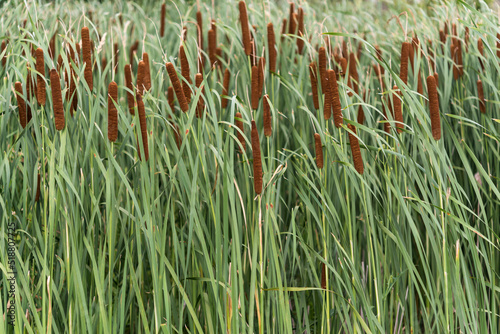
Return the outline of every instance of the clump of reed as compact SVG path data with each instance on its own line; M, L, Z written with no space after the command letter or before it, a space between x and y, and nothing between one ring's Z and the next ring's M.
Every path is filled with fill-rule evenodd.
M91 92L93 89L93 75L92 71L91 50L91 46L89 32L89 27L83 27L81 31L82 44L83 62L85 65L84 76Z
M50 80L51 86L52 98L54 113L54 117L56 130L60 131L64 129L65 125L65 119L64 110L61 91L60 78L58 73L56 69L51 69L50 74Z
M261 153L259 136L255 121L252 119L251 139L252 145L253 162L254 182L254 189L256 194L262 194L263 180Z
M317 133L314 134L315 142L316 160L316 164L318 168L318 169L322 169L324 164L323 155L323 151L322 147L321 136Z
M117 140L118 134L118 115L117 111L116 104L118 100L118 87L116 82L112 81L108 87L108 137L109 141L114 142Z
M348 123L348 127L351 132L349 132L349 136L351 151L353 159L354 166L357 172L362 175L364 172L364 168L362 156L360 150L359 142L357 137L356 136L356 129L354 125Z
M441 137L441 129L439 109L439 104L437 88L435 76L430 74L427 78L428 95L429 101L430 113L432 133L434 139L438 141Z
M187 112L189 110L189 106L184 95L183 90L175 69L174 65L170 62L169 61L166 65L167 71L178 100L180 107L183 112Z
M46 88L44 79L45 73L44 53L41 48L37 48L35 52L36 56L36 71L40 73L37 76L37 95L36 93L38 103L41 105L45 105L46 99Z
M246 3L242 0L239 3L240 20L242 31L242 37L245 53L248 57L251 54L252 50L251 45L250 43L251 39L248 20L248 15L246 5Z

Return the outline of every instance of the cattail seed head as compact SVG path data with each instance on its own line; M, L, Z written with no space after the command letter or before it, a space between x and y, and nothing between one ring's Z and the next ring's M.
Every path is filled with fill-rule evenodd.
M450 47L451 50L450 50L452 61L453 59L453 75L455 80L458 80L460 73L459 74L458 61L458 48L455 44L451 44Z
M499 57L500 59L500 33L497 33L496 37L497 39L496 45L497 51L497 57Z
M401 53L400 74L400 79L406 84L407 84L408 78L408 64L410 48L411 44L405 41L402 45Z
M259 71L257 66L252 66L251 83L251 105L252 109L256 110L258 108L260 96L259 87Z
M52 37L50 41L49 42L49 56L52 58L50 59L54 59L55 55L55 48L56 36L56 32L55 32Z
M40 48L39 48L35 50L36 56L36 69L40 74L37 75L37 100L40 105L45 105L46 99L46 91L45 82L43 78L45 74L44 53L42 49Z
M364 171L364 167L358 139L356 136L356 129L352 124L348 124L348 128L354 133L349 132L349 136L351 151L353 158L353 160L354 166L357 172L362 175Z
M403 124L402 105L400 97L400 93L397 86L393 86L393 91L394 89L393 96L393 101L392 106L393 104L394 119L396 123L397 132L400 133L402 132Z
M131 46L129 54L130 62L131 66L132 64L133 66L134 54L138 52L136 51L138 50L139 42L137 39L132 46Z
M276 64L277 54L275 38L274 28L272 23L268 23L267 28L268 47L269 57L269 63L270 71L274 73L276 72Z
M63 130L65 126L65 118L62 98L61 91L60 78L58 73L56 69L51 69L50 74L52 98L54 113L55 126L57 131Z
M376 48L375 46L377 58L381 61L383 60L382 55L382 53L380 48L377 44ZM385 71L385 70L381 65L377 64L377 65L379 69L380 76L384 75Z
M299 7L298 12L298 34L299 38L297 40L298 53L301 55L304 47L304 40L301 38L299 37L304 37L304 30L305 32L304 23L304 12L302 8L303 7Z
M21 82L16 82L15 84L16 98L17 99L19 116L20 123L23 129L25 128L27 123L26 106L25 102L22 96L23 94L23 88Z
M203 24L202 13L199 11L198 10L196 14L198 33L198 38L199 48L202 49L203 49L204 40L203 39Z
M459 75L462 76L463 76L464 72L463 60L462 47L462 41L459 39L457 39L457 44L456 42L457 50L457 55L458 65Z
M481 82L480 78L477 82L478 97L479 101L480 112L484 114L485 112L486 114L486 107L484 95L482 80Z
M144 67L145 65L144 72L144 86L147 92L148 91L151 89L151 75L150 68L149 57L147 53L145 51L143 54Z
M316 160L316 164L318 168L318 169L322 169L324 164L323 156L323 152L321 138L319 134L317 133L314 134L315 140Z
M318 59L319 67L319 71L321 83L322 90L324 95L326 93L325 91L327 83L326 82L327 61L326 51L325 47L320 47L318 52L319 56L319 61Z
M118 134L118 118L117 109L115 105L118 100L118 87L116 82L112 81L108 87L108 137L109 141L114 142L117 140Z
M269 96L266 94L263 99L263 117L264 131L264 135L269 138L272 134L272 120L271 113L270 109Z
M167 92L167 97L170 108L172 113L174 114L175 112L175 107L174 100L175 98L174 93L175 95L174 88L171 86L169 86Z
M438 141L441 137L441 129L439 109L439 104L438 95L435 77L431 75L427 77L428 94L430 110L431 124L433 138Z
M38 173L37 178L37 188L35 198L35 202L38 202L40 197L41 191L40 182L41 184L41 178L40 173Z
M288 33L291 34L295 34L297 24L296 17L295 18L296 13L294 11L294 3L290 1L289 23L289 28Z
M253 119L252 122L251 138L252 144L253 161L254 183L254 189L256 194L261 194L262 190L263 182L261 154L259 136L255 121Z
M483 42L481 38L479 38L477 43L479 54L480 52L481 57L479 57L479 61L481 66L481 68L484 72L484 64L482 58L483 56L484 58L484 47Z
M83 61L85 65L84 76L91 92L93 89L93 77L92 73L91 50L91 46L88 27L83 27L81 31L82 45L83 57Z
M184 77L185 81L183 79L182 84L184 95L188 104L190 103L191 99L191 90L190 86L191 82L190 73L190 68L188 60L186 55L185 50L183 45L181 45L179 51L181 66L181 75Z
M344 77L347 72L348 68L348 62L346 58L341 58L340 60L341 72L342 77L343 75Z
M136 82L137 88L137 92L142 95L144 95L143 94L145 90L145 71L146 71L145 67L145 62L142 60L141 60L138 65L137 74L137 84Z
M314 107L317 111L319 108L319 99L318 95L317 78L316 64L312 61L309 66L310 81L311 81L312 92Z
M226 68L224 72L223 83L223 88L222 95L227 96L228 96L229 91L230 77L230 72L228 68ZM226 108L229 100L226 98L222 97L221 106L223 109Z
M184 95L178 76L173 64L169 62L166 65L167 71L169 75L172 85L174 88L180 107L183 112L187 112L189 109L189 107Z
M165 21L166 9L166 5L164 2L161 7L161 12L160 33L160 37L162 37L164 36L165 26Z
M265 59L266 58L262 57L259 59L258 66L258 70L259 68L258 75L258 85L259 97L261 96L263 89L265 81Z
M208 32L208 52L211 65L213 67L216 61L216 38L215 31L212 29L211 28Z
M146 122L145 109L141 94L137 93L136 95L138 110L139 119L140 123L140 128L141 132L144 151L144 156L146 161L148 161L149 157L149 151L147 133L147 126ZM141 157L140 152L139 150L139 157Z
M361 104L358 107L357 123L363 125L364 123L365 117L363 107ZM366 102L368 98L368 93L365 88L363 94L364 102Z
M321 288L324 290L328 289L327 288L327 274L326 267L325 263L322 263L321 268Z
M26 85L27 94L26 97L26 122L29 123L32 117L30 104L32 100L31 95L32 97L32 92L33 88L32 88L35 84L31 77L31 72L28 68L27 72ZM29 67L29 63L27 66Z
M331 92L331 97L332 101L331 103L333 111L334 122L336 127L339 128L342 126L343 120L342 111L340 101L340 97L338 89L337 78L336 74L334 70L328 70L328 78L330 86Z
M240 20L241 24L242 32L242 37L245 53L248 57L251 53L251 47L250 43L251 39L249 27L247 10L245 2L242 0L239 3Z
M325 95L323 109L324 119L327 120L331 118L332 104L333 100L332 95L332 83L330 79L330 71L334 71L332 70L327 70L325 74L325 84L324 91Z
M237 112L235 115L235 123L237 127L240 131L238 131L237 136L238 140L240 143L241 144L240 151L243 154L245 152L246 148L246 143L243 136L244 130L243 124L242 117L241 113Z
M202 86L203 79L203 75L201 73L197 73L195 77L195 83L197 88L200 89L201 87L201 94L198 101L196 112L196 116L200 119L203 115L203 111L205 106L203 96L204 92L204 88Z
M135 104L133 92L132 79L132 75L131 66L132 65L129 64L125 65L125 82L127 89L131 92L127 91L127 100L130 114L135 116Z

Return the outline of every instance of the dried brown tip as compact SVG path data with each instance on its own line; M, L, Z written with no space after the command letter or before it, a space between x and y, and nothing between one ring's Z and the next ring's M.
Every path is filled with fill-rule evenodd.
M251 39L248 21L248 17L246 5L244 1L243 0L239 2L240 21L241 23L242 33L242 37L245 53L248 57L251 53L251 47L250 43Z
M35 53L36 53L36 69L40 74L37 75L37 100L40 105L45 105L46 99L46 91L45 82L43 78L45 74L44 53L42 49L38 48Z
M230 77L230 72L228 68L226 68L224 72L223 82L223 86L222 95L227 96L228 96L229 91ZM222 108L226 108L229 100L226 98L222 97L221 106Z
M328 76L331 92L332 105L334 121L336 127L339 128L341 127L343 122L343 118L341 106L340 101L340 97L338 89L337 78L336 74L334 70L329 70L328 72Z
M261 154L259 136L255 121L253 119L252 122L251 139L252 145L253 161L254 183L254 189L256 194L261 194L262 190L263 182Z
M126 86L131 92L130 93L128 90L127 93L127 100L130 114L135 116L135 111L134 107L135 107L134 95L131 93L132 91L133 93L131 66L132 65L129 64L125 65L125 82Z
M319 169L322 169L324 164L323 156L323 152L321 138L319 134L317 133L314 134L315 139L316 159L316 164Z
M137 88L137 92L142 95L144 95L143 94L145 90L145 68L146 66L144 61L142 60L141 60L138 65L137 74L137 82L136 84Z
M351 51L349 58L350 56L349 63L349 76L355 93L358 94L359 90L358 86L359 80L358 74L356 66L356 58L355 54Z
M264 131L264 135L269 138L272 134L272 121L270 107L269 100L269 96L266 94L263 99L263 117Z
M427 83L429 98L430 113L431 121L432 135L435 140L439 140L441 137L441 129L439 107L438 93L437 90L436 81L433 75L427 76Z
M212 29L211 28L208 32L208 49L209 57L211 65L212 66L215 64L216 60L216 40L215 31Z
M166 65L167 71L169 75L172 85L174 88L180 107L183 112L187 112L189 109L189 107L184 95L181 85L173 64L169 62Z
M484 114L485 112L486 114L486 106L484 96L483 85L481 80L479 79L477 82L478 97L479 101L480 112Z
M396 123L395 125L398 133L401 133L404 126L403 123L402 106L400 96L400 91L399 93L398 88L396 85L392 87L394 91L393 94L393 112L394 112L393 116Z
M364 171L364 167L358 139L355 135L356 133L356 129L352 124L348 124L348 128L355 134L350 133L349 131L349 136L351 151L353 158L354 167L359 174L362 175Z
M50 74L51 86L53 107L54 109L54 117L56 130L60 131L64 129L65 125L65 118L62 98L61 91L60 78L58 73L56 69L51 69Z
M199 88L201 87L201 94L198 101L196 111L196 116L199 118L201 118L203 114L203 111L205 106L203 96L204 92L204 88L202 86L203 79L203 75L201 73L197 73L195 77L195 79L196 87Z
M235 115L235 123L239 130L237 134L237 137L241 145L240 150L241 153L245 152L246 148L246 143L243 136L244 130L243 126L242 117L241 113L237 112Z
M169 105L171 109L172 113L175 113L175 109L174 98L175 100L174 94L175 94L174 90L172 86L169 86L167 92L167 96Z
M164 2L161 7L161 14L160 31L160 37L162 37L164 36L165 26L165 21L166 9L166 5Z
M41 185L41 178L40 173L38 173L37 180L37 188L35 198L35 202L38 202L40 198L41 190L40 183Z
M272 23L269 23L267 26L268 49L269 55L269 63L270 71L274 73L276 72L276 63L277 55L275 37L274 28Z
M401 54L400 73L400 79L406 84L407 84L408 78L408 64L410 49L411 44L407 42L403 42L401 50Z
M181 66L181 74L185 80L182 81L182 84L184 95L188 104L190 103L191 99L191 90L190 86L191 82L190 73L190 68L188 60L183 45L181 45L179 51Z
M151 75L150 68L149 57L147 53L145 51L143 54L143 60L145 65L144 80L144 86L147 91L149 91L151 88Z
M265 80L265 59L266 58L262 57L259 59L258 66L259 71L258 74L258 81L259 99L262 94L263 89Z
M91 92L93 89L93 77L92 72L91 51L91 47L88 27L83 27L81 31L83 57L83 61L85 65L84 76Z
M202 50L203 48L204 41L203 38L203 24L202 13L199 11L197 11L196 15L198 30L198 40L199 46Z
M109 141L114 142L117 140L118 134L118 118L117 109L115 105L118 100L118 87L116 82L112 81L108 87L108 137Z
M26 127L27 122L26 105L24 100L22 96L23 94L23 88L21 82L16 82L15 85L15 89L17 93L16 96L17 101L18 105L19 118L21 125L23 129Z
M322 90L323 94L325 94L326 86L327 85L326 81L327 61L326 51L325 47L320 47L318 52L319 56L319 61L318 59L319 67L319 71L321 83Z
M319 99L318 95L317 78L316 64L312 61L309 66L310 79L311 83L314 107L317 111L319 108Z
M252 66L251 83L251 106L254 110L258 109L259 101L261 93L260 93L258 89L259 87L258 82L259 84L259 71L257 66Z
M305 32L304 25L304 12L302 8L300 7L299 6L298 13L298 36L300 37L304 37L304 30ZM302 38L298 38L297 41L298 53L301 55L304 47L304 41Z
M149 151L147 133L147 126L146 122L145 109L141 94L136 94L136 95L138 110L140 124L140 128L142 137L144 152L144 156L146 161L148 161L149 157ZM139 152L139 157L141 157L140 150Z

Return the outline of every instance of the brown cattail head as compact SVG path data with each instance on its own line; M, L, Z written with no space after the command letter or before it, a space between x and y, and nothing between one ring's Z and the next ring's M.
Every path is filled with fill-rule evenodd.
M281 37L280 39L282 42L286 33L287 24L287 20L285 17L282 22Z
M258 75L258 82L259 98L261 95L263 90L265 79L265 59L266 58L262 57L259 59L258 66L258 70L259 68Z
M7 43L5 39L4 39L1 44L0 51L0 53L3 53L6 48ZM6 53L2 58L2 66L5 67L6 63L6 58L7 60Z
M55 48L56 36L56 32L55 32L52 37L50 41L49 42L49 56L52 58L50 59L54 59L55 55Z
M431 75L427 77L427 84L428 88L430 112L432 133L434 139L438 141L441 137L441 129L439 109L439 104L438 95L435 77Z
M63 130L65 126L65 120L63 104L61 92L60 78L58 73L56 69L51 69L50 74L51 85L52 97L54 113L55 126L57 131Z
M149 151L147 133L147 126L146 122L145 109L141 94L137 93L136 95L138 111L139 118L140 124L140 128L142 137L144 152L144 156L146 161L148 161L149 157ZM139 149L139 156L142 161L141 155Z
M349 136L351 151L353 158L353 160L354 166L357 172L362 175L364 171L364 167L358 139L356 136L356 129L354 125L350 124L348 124L348 128L354 133L349 132Z
M469 27L465 27L465 34L464 38L466 47L466 52L468 52L469 41L470 37L470 32Z
M252 120L251 140L252 142L253 163L254 181L254 189L256 194L261 194L262 190L263 182L261 154L260 145L259 134L254 120Z
M251 52L250 56L251 64L252 66L256 66L257 64L256 48L254 40L252 39L250 43Z
M42 49L39 47L36 51L36 69L40 74L37 75L37 100L40 105L45 105L46 99L46 91L45 82L43 78L45 74L44 53Z
M317 133L314 134L315 140L316 160L316 164L319 169L322 169L324 164L323 156L323 152L321 138L319 134Z
M226 68L224 72L223 83L223 88L222 95L228 96L229 91L230 77L230 72L228 68ZM228 99L223 97L222 96L221 106L222 108L226 108L228 103Z
M259 71L257 66L252 66L251 83L251 105L252 109L256 110L258 108L261 92L259 92Z
M479 60L481 67L481 68L484 72L484 64L482 58L483 56L484 58L484 47L483 42L481 38L479 38L477 44L479 52L481 56L480 58L479 56Z
M145 88L145 63L143 60L141 60L138 65L137 74L137 84L136 82L137 88L137 92L142 95L144 94Z
M117 140L118 134L118 118L117 109L115 104L118 100L118 87L116 82L112 81L108 87L108 137L109 141L114 142Z
M144 78L144 86L147 91L149 91L151 88L151 75L150 68L149 57L147 53L145 51L143 54L143 60L145 65Z
M321 288L324 290L328 289L327 288L327 274L326 267L325 263L322 263L321 268Z
M211 28L208 32L208 52L211 65L212 66L215 64L216 60L216 40L215 31L212 29Z
M175 112L175 106L174 101L175 97L174 94L175 94L174 90L172 86L170 86L168 87L167 96L168 102L172 113L174 114Z
M305 28L304 27L304 12L302 8L303 7L299 7L298 12L298 34L299 38L297 40L298 53L301 55L304 47L304 40L303 40Z
M348 62L346 58L341 58L340 60L341 72L342 70L341 75L344 76L347 72L348 66Z
M453 71L454 79L457 80L458 80L460 74L458 66L458 47L454 44L453 43L450 45L450 49L451 57L453 61Z
M361 103L358 107L357 123L363 125L364 123L365 117L364 113L363 106ZM368 97L368 93L365 88L363 95L364 101L365 103Z
M75 71L71 66L70 72L71 80L69 80L70 82L69 97L71 100L70 111L72 117L75 111L77 110L78 101L78 97L76 89L76 75Z
M383 112L384 126L384 130L388 135L390 132L390 124L388 121L389 119L387 115L387 110L386 103L388 105L390 104L390 100L387 98L388 99L384 99L382 103ZM384 103L385 100L386 104Z
M188 60L183 45L181 45L179 51L181 66L181 73L185 81L183 79L182 84L183 90L186 101L189 104L191 100L191 90L190 86L191 82L190 73L190 68Z
M318 95L317 78L316 64L312 61L309 66L310 79L311 83L314 107L317 111L319 108L319 99Z
M246 143L243 136L244 130L243 126L242 117L241 113L237 112L235 115L235 123L239 130L237 134L237 137L241 145L240 150L241 153L245 152L246 148Z
M18 107L19 117L20 123L23 128L23 130L26 126L27 122L26 105L24 100L22 96L23 94L23 88L21 82L16 82L15 85L17 104L18 102Z
M276 64L277 54L274 29L272 22L267 25L268 50L269 54L269 63L270 71L274 73L276 72Z
M403 125L402 104L401 106L400 91L399 93L398 88L395 84L395 86L393 86L394 93L393 91L393 104L392 102L393 108L393 117L396 123L395 125L398 133L401 133L404 125Z
M269 100L269 96L266 94L263 99L263 107L264 111L263 114L264 134L266 137L270 137L272 134L272 121L270 107Z
M326 51L325 47L320 47L318 52L319 56L319 61L318 59L319 67L319 71L321 83L322 91L324 95L326 93L325 89L327 84L326 81L327 61Z
M203 98L204 90L202 86L203 79L203 75L201 73L197 73L195 77L195 83L197 88L200 89L201 87L201 91L196 110L196 116L199 118L201 118L203 114L203 111L205 106Z
M202 13L199 11L198 10L196 14L198 33L198 41L200 49L203 49L204 40L203 39L203 24Z
M332 104L333 100L332 95L332 84L333 84L330 79L330 71L334 71L332 70L327 70L325 74L325 86L323 89L325 95L323 109L324 119L327 120L331 118Z
M339 129L342 125L343 121L342 111L340 101L340 97L338 89L337 78L336 74L334 70L328 70L328 78L330 86L331 92L331 97L332 101L331 103L333 110L333 114L335 126Z
M168 73L176 94L180 107L183 112L187 112L189 109L189 107L182 89L181 84L177 75L177 73L172 63L168 62L166 65L167 71Z
M41 178L40 173L38 173L37 178L37 188L35 198L35 202L38 202L40 197L41 191L40 182L41 184Z
M251 53L251 48L250 41L251 39L249 27L247 10L245 2L242 0L239 3L240 20L241 24L242 32L242 37L245 53L248 57Z
M290 2L289 21L289 29L288 33L291 34L295 34L296 26L296 22L294 16L294 3L292 2Z
M484 114L485 112L486 114L486 107L484 95L482 80L481 82L480 78L477 82L478 97L479 101L480 112Z
M165 26L165 21L166 9L166 5L164 2L161 7L161 12L160 33L160 37L162 37L164 36Z
M407 84L408 78L408 64L410 49L411 44L407 42L403 42L401 52L400 74L400 79L406 84Z
M91 50L91 46L88 27L83 27L81 31L82 45L83 57L83 61L85 65L84 76L91 92L93 89L93 77L92 73Z
M347 42L345 37L342 42L342 57L347 59L349 55Z
M357 94L359 93L358 89L358 85L359 81L358 74L356 66L356 58L355 53L351 52L349 58L350 56L349 63L349 76L355 93Z
M125 64L125 82L127 89L131 92L127 91L127 100L130 114L135 116L135 104L133 92L132 81L131 65L127 64L126 66Z

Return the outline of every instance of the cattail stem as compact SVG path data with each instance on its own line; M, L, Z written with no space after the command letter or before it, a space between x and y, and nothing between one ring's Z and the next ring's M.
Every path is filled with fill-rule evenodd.
M439 104L438 95L435 77L431 75L427 77L428 94L430 110L431 124L433 138L438 141L441 137L441 129L439 109Z
M407 84L408 78L408 64L410 49L411 44L407 42L403 42L401 52L400 74L400 79L406 84Z
M224 72L223 83L223 88L222 95L227 96L228 96L230 80L230 72L228 68L226 68ZM223 109L227 107L228 103L229 100L227 98L223 97L222 96L221 106Z
M243 154L245 152L246 148L246 143L243 136L244 132L242 117L241 113L237 112L235 115L235 123L237 127L239 130L237 134L238 141L241 143L240 152Z
M353 158L353 160L354 166L357 172L362 175L364 171L364 167L358 139L356 136L356 129L352 124L348 124L348 128L353 132L349 132L349 136L351 151Z
M317 111L319 108L319 99L318 95L317 78L316 64L312 61L309 66L310 79L311 83L314 107Z
M256 124L254 120L252 120L251 140L252 144L253 162L254 182L254 189L256 194L261 194L262 190L263 182L261 154L260 143L258 131L256 127Z
M269 63L270 71L273 73L277 72L276 71L276 64L277 54L274 29L272 22L267 25L268 50L269 56Z
M263 99L263 117L264 131L264 135L269 138L272 134L272 119L271 115L270 108L269 96L266 94Z
M27 123L26 116L26 105L24 100L22 96L23 94L23 88L21 82L16 82L15 85L17 104L18 102L18 107L19 117L20 123L23 129L25 128Z
M191 90L190 86L191 82L190 73L190 68L188 60L186 55L185 50L183 45L181 45L179 51L181 66L181 75L186 79L182 81L182 86L184 95L188 104L190 103L191 99Z
M169 75L172 85L174 88L180 107L183 112L187 112L189 109L189 107L184 95L178 76L173 64L169 62L166 65L167 71Z
M317 133L314 134L315 140L316 160L316 164L318 168L318 169L322 169L324 165L323 155L323 151L321 139L320 135Z
M46 88L44 79L45 73L44 53L42 49L40 48L39 48L35 51L36 55L36 69L39 73L37 76L37 100L40 105L45 105L46 99Z
M148 137L147 132L147 126L146 122L145 109L141 94L137 93L136 95L138 110L139 119L143 145L144 153L145 160L148 161L149 157ZM139 156L141 159L140 150L139 152Z
M108 87L108 137L109 141L114 142L117 140L118 134L118 116L117 111L116 104L118 100L118 87L116 82L112 81Z
M92 73L91 50L91 46L88 27L83 27L81 31L82 45L83 57L83 61L85 65L84 76L91 92L93 89L93 77Z
M56 69L51 69L50 74L51 86L53 107L54 111L54 117L56 130L60 131L64 129L65 125L65 118L62 98L61 91L60 78L58 73Z
M129 91L127 91L127 100L130 114L135 116L135 104L133 92L132 81L132 75L131 66L132 65L129 64L125 65L125 82L126 86Z
M251 47L250 43L251 39L249 27L247 10L245 2L242 0L239 3L240 20L241 24L242 32L242 37L245 53L248 57L251 53Z

